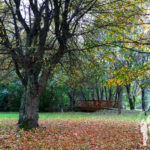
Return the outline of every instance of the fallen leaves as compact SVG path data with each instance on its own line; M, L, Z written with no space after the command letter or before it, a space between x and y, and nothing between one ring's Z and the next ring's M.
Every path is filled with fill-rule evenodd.
M1 123L0 130L0 150L8 149L13 150L29 150L33 149L56 150L112 150L116 149L123 150L135 150L140 149L144 150L150 149L150 146L143 147L142 135L139 127L139 125L137 129L137 122L132 121L132 122L127 121L113 120L107 120L103 119L99 120L80 120L76 121L68 120L63 121L57 120L45 120L40 120L40 128L29 130L31 131L17 130L16 121L7 121ZM147 143L150 144L150 138Z

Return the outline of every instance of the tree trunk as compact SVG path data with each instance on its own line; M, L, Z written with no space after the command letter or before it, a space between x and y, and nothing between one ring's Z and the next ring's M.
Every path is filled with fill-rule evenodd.
M118 99L118 86L116 87L115 96L115 106L116 106Z
M52 103L54 95L53 94L53 87L51 87L50 92L49 105L49 112L53 112Z
M56 112L60 112L60 105L59 96L57 96L56 99L56 103L55 110Z
M109 101L111 101L112 95L112 88L110 86L109 91Z
M136 103L136 98L134 94L133 97L133 102L134 108L137 106L135 105Z
M142 109L146 117L145 104L145 88L141 88L142 96Z
M130 106L130 110L134 110L135 109L134 104L131 97L131 84L127 84L129 85L126 85L126 88L129 102Z
M85 100L86 102L87 98L86 100L86 95L85 95L83 90L82 89L81 87L80 90L84 101Z
M39 119L38 115L39 107L38 108L39 102L39 97L40 97L36 91L36 90L33 89L33 91L30 87L31 84L30 84L24 89L24 93L21 100L21 104L19 114L18 127L21 128L26 129L24 130L30 129L36 127L38 127L38 117Z
M103 100L104 93L103 86L103 84L100 89L101 98L100 96L101 100Z
M99 90L98 86L98 82L96 80L96 92L97 100L100 100Z
M123 93L122 88L121 86L117 86L118 92L118 114L120 115L121 114L122 102L122 91Z
M60 110L60 112L64 112L64 105L63 98L61 97Z
M42 78L42 82L39 82L38 84L38 77L34 76L33 74L29 74L27 78L27 82L24 86L24 92L21 100L21 104L20 108L19 113L18 127L26 130L40 126L38 125L38 121L39 115L38 117L39 105L39 99L45 88L47 80L47 74L43 74Z
M93 87L92 92L92 100L95 100L95 91Z
M52 100L53 100L52 96L50 96L49 101L49 112L53 112L52 105Z
M100 100L99 90L97 86L96 89L97 100Z
M74 94L68 93L68 94L70 101L70 110L73 111L75 106Z
M104 86L105 92L105 97L107 101L108 99L107 92L107 88L108 87Z

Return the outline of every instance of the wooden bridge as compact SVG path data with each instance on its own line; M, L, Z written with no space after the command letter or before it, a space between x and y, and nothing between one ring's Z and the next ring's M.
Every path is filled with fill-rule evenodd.
M103 109L107 109L116 108L118 107L118 102L116 101L102 100L78 100L77 102L76 100L75 107L76 110L87 111L95 111Z

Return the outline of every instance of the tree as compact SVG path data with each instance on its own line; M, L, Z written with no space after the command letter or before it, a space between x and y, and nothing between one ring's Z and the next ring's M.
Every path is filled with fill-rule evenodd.
M75 35L78 36L78 26L84 24L81 20L85 17L83 16L88 13L96 3L96 0L77 1L65 0L67 1L57 0L47 0L41 1L35 0L31 0L24 2L21 0L5 0L1 2L5 6L5 10L1 10L0 27L0 37L1 51L5 52L12 58L15 68L16 72L22 83L24 87L24 93L21 100L21 104L18 124L19 128L29 129L34 127L38 127L38 107L39 99L46 85L48 78L52 78L53 74L53 70L60 61L63 56L69 51L69 40L73 39ZM84 25L84 29L86 26Z

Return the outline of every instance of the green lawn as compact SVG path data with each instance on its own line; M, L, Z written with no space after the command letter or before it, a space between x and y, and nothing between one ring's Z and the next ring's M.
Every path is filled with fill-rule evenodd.
M139 119L137 120L142 120L144 117L144 119L148 118L146 117L142 114L143 115L137 114L124 114L120 115L114 114L102 114L99 112L90 113L82 112L67 112L63 113L39 113L40 120L41 119L53 119L66 120L70 119L69 120L88 119L113 119L118 120L116 119L134 120ZM0 119L6 119L8 118L17 119L19 115L18 113L10 112L0 112ZM149 112L148 116L150 114Z

